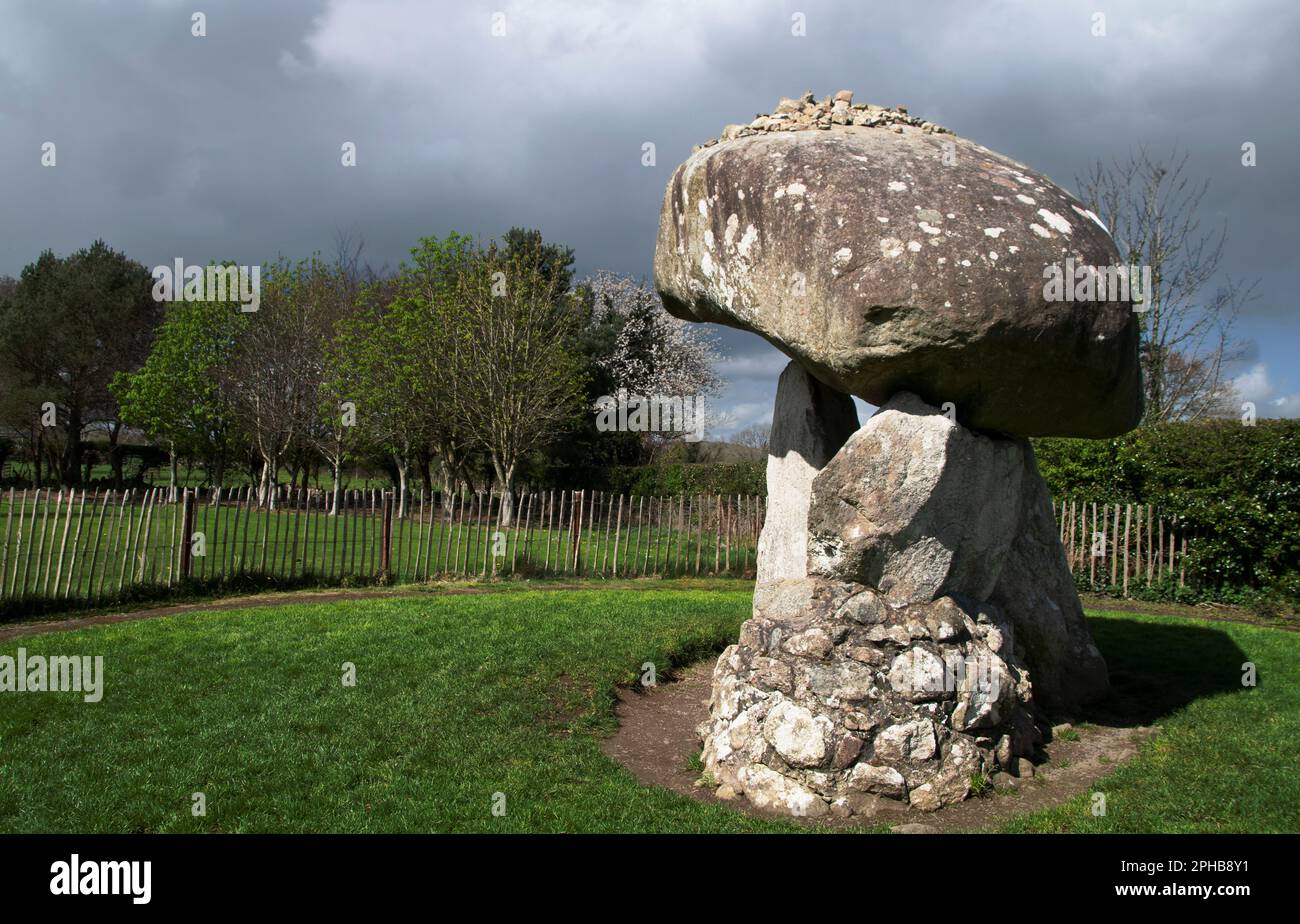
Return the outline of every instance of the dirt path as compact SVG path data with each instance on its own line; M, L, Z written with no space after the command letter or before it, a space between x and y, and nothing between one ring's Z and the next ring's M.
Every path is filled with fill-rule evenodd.
M918 833L991 830L1013 816L1054 806L1086 791L1091 784L1137 754L1137 745L1155 729L1117 724L1081 727L1076 741L1056 740L1047 746L1048 761L1036 768L1035 777L1018 780L1006 776L993 794L968 800L928 814L900 806L897 811L843 821L828 817L816 820L821 825L875 827L885 824L895 828L906 825ZM626 766L643 785L658 786L698 800L722 805L759 817L765 816L742 798L728 803L717 799L712 790L694 785L700 774L689 766L701 747L695 728L707 717L713 658L684 670L679 681L658 685L647 692L619 689L619 731L601 745L606 754Z

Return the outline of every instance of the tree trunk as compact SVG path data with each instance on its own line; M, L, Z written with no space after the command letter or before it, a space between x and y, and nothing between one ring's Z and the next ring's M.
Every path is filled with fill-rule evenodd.
M44 438L43 429L38 427L36 434L36 438L33 443L34 488L40 488L42 484L42 466L43 444Z
M178 462L174 440L169 442L169 463L170 475L169 502L175 503L177 496L178 474Z
M427 449L421 452L419 463L419 473L421 477L423 488L426 494L431 496L433 493L433 486L431 474L431 462L430 455Z
M397 519L404 519L406 515L408 492L408 476L410 464L406 454L393 453L393 456L398 476L398 504L396 513Z
M81 409L74 405L69 408L66 432L67 440L61 462L60 480L63 485L71 487L78 483L81 469L81 448L80 435L82 427Z
M123 465L122 448L119 444L120 432L120 423L114 422L109 431L110 453L110 459L113 475L114 489L120 492L123 488L124 479L123 474Z
M513 522L513 495L512 491L515 468L513 464L507 466L494 457L493 464L501 494L501 517L500 522L502 527L510 527Z
M340 454L332 460L331 465L333 480L331 503L330 516L338 516L342 493L342 467L343 459Z
M278 472L278 460L271 458L264 453L262 457L263 465L259 483L259 504L270 510L275 510L274 473Z

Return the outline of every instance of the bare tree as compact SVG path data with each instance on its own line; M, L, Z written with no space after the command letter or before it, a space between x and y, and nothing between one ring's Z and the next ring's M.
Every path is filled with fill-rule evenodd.
M771 429L771 423L756 423L736 432L731 438L730 442L744 447L757 449L768 452Z
M1215 231L1202 230L1199 210L1209 182L1196 183L1187 174L1187 155L1174 148L1167 159L1152 158L1144 148L1108 165L1099 161L1085 177L1075 180L1082 198L1108 228L1127 266L1150 268L1151 290L1135 308L1141 320L1140 360L1145 383L1145 423L1199 419L1231 413L1237 397L1224 369L1238 354L1231 333L1242 306L1254 298L1257 282L1244 284L1227 276L1217 278L1227 236L1226 225Z
M274 506L274 488L281 465L292 447L301 442L318 416L320 384L325 381L324 354L335 320L350 304L340 272L316 257L291 266L282 260L263 273L261 307L243 328L229 359L220 372L221 383L263 464L259 488L259 501Z
M450 379L456 384L447 396L455 417L471 440L489 456L502 494L502 525L512 522L513 505L512 492L518 464L524 456L554 440L561 424L571 419L580 406L582 391L581 363L574 344L582 319L571 303L571 294L560 290L560 278L546 271L546 249L538 242L505 251L492 244L482 253L475 267L461 274L454 303L455 318L448 330L454 332L447 359Z
M350 324L367 308L383 297L368 288L379 281L379 275L362 258L365 246L364 237L354 228L347 231L336 229L335 252L331 269L334 278L333 297L325 308L327 316L319 319L319 331L324 340L321 362L321 379L316 383L313 403L317 413L308 418L301 437L322 456L330 471L332 480L330 516L338 515L342 497L344 466L348 459L360 450L369 431L357 426L358 400L356 357Z

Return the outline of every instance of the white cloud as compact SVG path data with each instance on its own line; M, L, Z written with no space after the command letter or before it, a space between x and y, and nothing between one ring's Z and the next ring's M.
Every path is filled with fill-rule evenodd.
M774 349L765 352L727 356L718 362L716 370L725 381L732 382L742 379L758 379L774 388L781 373L789 362L789 358Z
M1288 418L1300 417L1300 394L1280 395L1275 384L1271 381L1267 364L1259 362L1233 380L1233 384L1243 402L1252 402L1256 404L1256 412L1259 417Z
M319 66L346 77L371 82L386 92L471 98L496 120L514 113L520 97L561 110L588 103L634 98L643 106L654 96L673 97L696 70L707 69L708 52L722 33L737 41L756 25L743 0L730 0L705 6L683 3L632 4L615 0L510 0L495 6L451 5L431 16L429 0L332 0L307 40ZM507 97L480 94L465 84L472 64L487 64L497 72L494 90L507 89ZM659 79L664 67L662 48L675 47L672 80ZM504 35L494 35L494 16L503 15Z

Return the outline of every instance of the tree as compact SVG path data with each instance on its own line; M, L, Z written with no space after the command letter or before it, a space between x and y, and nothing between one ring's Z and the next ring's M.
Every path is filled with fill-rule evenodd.
M583 283L592 293L596 318L611 316L620 320L612 353L602 363L618 386L638 395L668 394L677 395L713 394L722 383L713 368L719 358L713 342L702 326L675 318L666 311L658 294L643 283L611 272L598 272Z
M319 414L319 385L326 380L325 351L336 321L350 306L347 283L337 268L315 257L291 265L282 259L262 272L260 310L250 314L217 378L232 402L241 423L263 464L259 484L259 501L273 507L280 466L292 448L299 444Z
M58 473L63 484L78 484L83 477L81 432L90 425L108 428L116 485L122 486L121 456L118 441L122 426L117 403L108 385L119 370L134 371L145 361L164 307L151 296L151 275L145 267L97 240L89 247L61 259L48 250L24 269L10 296L0 301L0 365L9 368L10 385L21 393L28 404L52 404L63 443Z
M389 308L395 328L402 331L400 348L409 366L403 391L408 401L428 451L438 459L445 491L452 492L458 479L470 481L466 465L473 442L455 413L455 394L461 386L447 360L457 342L454 326L462 321L455 307L462 276L474 272L478 255L471 238L452 231L445 238L423 237L410 252L410 261L403 264L396 282L394 302Z
M371 302L366 289L379 281L379 275L361 261L365 243L358 233L341 231L336 232L336 253L333 265L337 285L336 308L330 321L332 329L323 331L322 377L313 399L314 413L309 417L303 432L303 440L324 458L332 477L331 517L338 515L342 498L344 465L348 459L364 449L364 431L356 426L358 391L349 340L355 335L350 327L363 305Z
M556 292L565 293L572 286L575 257L573 249L559 244L547 243L539 230L513 227L503 237L503 257L508 261L522 260L536 265L537 272Z
M580 357L574 343L581 326L581 314L574 306L571 294L560 288L565 274L555 271L551 248L538 238L512 250L493 244L481 250L473 265L459 274L446 329L452 334L446 370L455 387L448 396L450 408L469 439L489 456L502 496L502 525L512 522L514 481L521 458L556 439L562 426L580 410L583 386Z
M358 311L340 321L329 354L328 403L339 399L349 402L353 420L333 432L340 446L345 445L347 428L356 430L358 441L388 453L398 475L398 517L405 517L408 506L410 469L427 437L431 416L428 393L417 360L417 343L423 326L418 315L406 310L407 304L395 298L396 281L374 281L363 293ZM338 472L336 467L336 498Z
M1236 355L1231 333L1241 307L1254 297L1257 283L1243 284L1228 277L1212 289L1226 242L1226 225L1215 232L1202 231L1198 212L1209 182L1195 184L1186 173L1187 156L1174 149L1166 160L1154 159L1143 149L1109 165L1098 162L1087 176L1077 181L1083 199L1107 227L1128 267L1150 267L1152 292L1142 293L1140 356L1145 392L1145 423L1200 419L1234 413L1236 396L1224 368Z
M219 386L218 370L237 342L250 317L228 302L198 302L178 301L171 304L145 363L136 373L118 373L110 387L120 404L122 419L168 446L173 498L177 484L178 455L199 456L209 464L212 481L221 485L235 430L235 407Z
M642 282L609 272L599 272L583 282L583 287L591 293L594 323L613 318L617 331L612 350L599 363L615 386L637 396L670 396L698 398L697 413L705 413L703 399L717 395L722 383L714 369L719 357L713 339L702 326L675 318L666 311L658 294ZM650 445L660 448L685 436L680 431L645 435Z
M771 428L771 423L755 423L735 433L729 442L745 447L757 449L767 452L769 448Z

